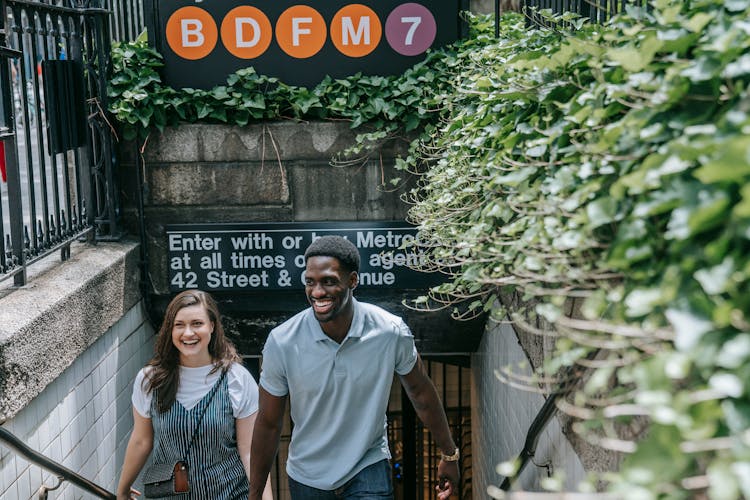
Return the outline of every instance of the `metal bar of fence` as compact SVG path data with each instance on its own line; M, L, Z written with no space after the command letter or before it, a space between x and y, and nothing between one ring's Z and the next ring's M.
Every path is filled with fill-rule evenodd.
M34 227L32 245L33 253L37 254L45 248L49 242L49 232L44 230L42 226L42 219L47 230L47 220L49 213L47 194L46 156L44 152L44 127L43 106L39 89L41 85L40 62L38 44L32 39L30 44L31 52L31 60L35 62L31 72L31 79L32 97L34 105L31 111L34 115L34 122L36 126L37 146L37 157L39 168L39 177L42 215L40 221L36 216L32 217L30 226ZM29 37L44 36L45 31L37 23L39 15L35 12L28 21L30 25L27 29Z
M71 225L75 231L84 226L84 222L82 216L82 211L86 202L83 194L90 195L90 191L85 188L89 177L88 166L81 156L81 148L75 146L72 151L75 179L75 198L71 213ZM83 68L83 33L75 32L71 32L68 42L72 61L77 61ZM70 95L76 95L73 87L73 82L68 81ZM74 144L71 130L67 130L69 144ZM66 117L72 121L72 117ZM93 54L88 54L90 58ZM86 144L91 144L87 140Z
M36 218L32 219L32 224L37 226L35 242L38 247L43 249L50 245L49 228L49 214L46 157L44 149L44 123L42 97L40 90L41 85L39 68L38 63L32 72L32 83L34 104L33 109L35 116L34 120L36 125L37 145L37 158L38 158L42 216L40 221L35 224ZM41 36L45 35L46 31L41 24L37 25L40 20L38 14L28 21L35 25L31 32L32 38L36 32ZM37 44L32 40L31 46L32 60L36 62L41 59Z
M101 148L93 153L99 153L96 164L99 172L104 173L103 186L105 191L103 195L104 199L100 205L107 210L99 216L107 219L109 225L108 233L119 237L120 231L116 204L117 186L112 155L108 153L114 149L112 135L106 127L110 124L98 122ZM109 39L103 37L103 30L96 30L100 37L96 44L98 48L97 60L101 68L106 67L111 45ZM98 95L106 95L107 82L104 71L97 71L98 79L95 83L98 85ZM97 18L97 23L103 24L101 18Z
M49 226L50 238L52 242L57 243L62 237L62 227L60 217L60 191L58 179L59 179L59 172L58 168L57 155L52 155L50 160L52 183L52 198L53 214L50 215ZM44 44L44 59L49 60L52 53L54 59L59 59L59 46L56 42L59 31L55 29L52 19L45 16L45 21L48 36L47 43ZM52 42L52 51L50 51L50 37ZM44 96L48 99L54 96Z
M463 432L463 423L464 419L463 410L463 367L459 366L458 369L458 387L457 400L458 414L457 418L458 420L458 432L454 433L456 436L456 444L458 447L460 452L459 463L459 470L463 471L463 466L466 459L464 451ZM459 499L464 499L464 480L461 478L459 485Z
M23 137L27 138L31 136L30 122L31 118L29 97L28 90L31 84L29 79L31 70L30 66L32 63L23 57L19 62L18 72L20 79L20 87L18 91L22 114ZM34 174L33 169L27 167L33 164L32 151L28 139L24 143L26 173L26 184L20 188L27 192L30 214L30 222L35 220L36 210L34 202ZM25 55L28 51L28 37L24 36L25 31L24 20L27 16L26 12L19 7L14 7L12 11L13 15L13 25L11 29L15 34L16 44ZM31 241L26 237L22 248L28 247L30 253ZM24 233L28 234L28 224L22 224ZM32 223L32 235L36 231ZM19 184L21 182L19 173Z
M521 2L522 10L526 16L528 21L543 25L549 24L545 21L542 21L536 12L545 9L549 9L555 14L560 14L566 12L571 12L576 13L594 23L605 23L615 15L625 10L627 5L632 4L648 7L648 2L641 0L525 0ZM496 15L499 13L499 1L495 1ZM496 36L499 36L498 29L500 25L496 25Z
M18 268L14 275L14 284L18 286L25 284L26 280L25 255L23 241L23 227L22 223L23 211L21 196L21 182L15 145L15 141L11 141L12 145L6 152L6 169L8 193L8 200L10 227L10 240L11 248L10 253L11 265Z

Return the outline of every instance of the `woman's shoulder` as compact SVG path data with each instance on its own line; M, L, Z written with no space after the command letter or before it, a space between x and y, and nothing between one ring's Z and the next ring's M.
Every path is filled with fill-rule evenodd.
M229 386L239 385L240 386L257 385L252 375L242 363L235 362L230 365L227 375Z
M152 366L146 365L148 366L143 367L137 372L135 381L140 382L145 379L149 377L153 370Z
M146 365L139 370L136 376L136 382L140 382L151 377L154 372L155 368L153 365Z
M136 375L134 382L134 389L144 393L151 392L148 390L149 384L148 382L153 372L154 366L147 365L139 370Z
M238 362L234 362L229 366L227 376L229 377L243 379L248 377L252 377L249 371L245 367L242 363Z

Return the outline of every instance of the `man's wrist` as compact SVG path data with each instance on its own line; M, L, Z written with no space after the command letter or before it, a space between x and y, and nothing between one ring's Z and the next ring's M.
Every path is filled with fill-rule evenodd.
M460 456L459 448L458 447L454 447L452 452L448 453L441 451L441 460L445 462L456 462L459 460Z

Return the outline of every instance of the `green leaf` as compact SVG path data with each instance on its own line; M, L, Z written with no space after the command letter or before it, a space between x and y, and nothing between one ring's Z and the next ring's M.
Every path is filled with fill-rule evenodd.
M726 9L731 12L743 12L748 9L748 5L746 0L724 0L723 4Z
M639 443L635 452L625 458L623 466L633 474L631 467L639 469L645 480L643 484L647 484L658 479L660 481L682 477L690 463L690 458L679 449L678 444L681 439L678 431L675 427L656 424L652 424L649 430L650 438ZM669 464L669 467L664 467L664 464Z
M695 347L703 335L713 330L713 326L710 321L690 311L681 310L670 308L665 313L665 317L668 319L675 331L675 345L677 349L684 352L688 352Z
M663 303L664 297L663 291L659 288L641 288L631 291L626 297L624 303L627 309L626 314L630 317L636 317L643 316L651 312L655 306Z
M728 140L719 148L716 156L710 159L701 167L695 171L695 177L705 183L711 183L723 181L733 181L738 182L745 177L750 174L750 136L739 136Z
M694 61L686 68L679 73L694 82L703 82L715 77L721 68L721 64L715 58L708 56L703 56Z
M661 41L654 37L650 37L642 43L640 47L629 46L611 49L606 52L606 56L611 60L620 65L626 70L632 72L637 72L641 71L649 65L653 59L655 54L662 45Z
M586 210L589 221L591 227L597 227L614 221L617 211L617 203L615 199L610 197L599 198L588 204Z
M734 260L730 257L726 257L720 265L709 268L700 269L694 273L695 279L699 282L706 293L712 295L723 293L730 287L730 279L735 270Z
M741 201L734 206L733 211L734 215L745 218L750 218L750 184L746 184L741 187L740 193L742 198Z
M706 26L715 16L715 14L711 12L698 12L689 19L682 22L681 25L685 28L691 31L696 33L700 33Z

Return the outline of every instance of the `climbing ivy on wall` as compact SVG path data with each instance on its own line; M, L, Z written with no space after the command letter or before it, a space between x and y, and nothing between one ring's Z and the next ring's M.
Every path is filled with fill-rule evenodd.
M161 55L149 47L144 35L133 43L115 44L112 51L113 76L109 83L110 110L117 120L125 140L144 138L152 128L159 130L185 122L225 123L242 126L254 121L277 119L307 120L316 119L341 119L349 121L354 129L363 125L373 133L366 139L378 141L397 133L413 131L436 117L430 108L434 93L447 90L448 74L438 70L438 66L455 51L454 47L432 52L420 63L398 76L367 76L360 74L340 79L326 78L312 89L288 85L275 78L257 74L251 66L228 77L227 84L210 90L190 89L175 90L163 84L158 70L163 64ZM363 139L362 147L368 142Z
M366 152L383 139L409 131L418 134L406 157L396 160L402 176L418 175L417 187L408 193L411 220L419 226L427 267L443 269L452 278L412 305L416 308L449 307L460 317L487 312L556 339L556 352L538 371L539 379L556 375L563 366L580 365L588 370L584 384L561 407L580 422L574 427L586 440L626 454L620 471L591 478L629 499L710 497L724 500L750 496L750 145L750 3L746 0L653 0L649 9L633 7L604 26L590 25L573 16L541 12L552 28L530 29L518 15L502 17L500 39L493 38L491 18L475 18L470 38L437 52L401 76L326 80L311 90L287 85L247 69L232 76L225 86L208 91L170 89L162 85L157 72L161 58L141 41L113 49L112 109L127 139L188 120L242 124L265 119L347 119L362 132L359 146L348 153ZM501 312L496 297L516 293L527 306ZM636 441L620 431L633 421L647 422L647 433Z
M574 427L589 441L626 454L620 473L599 477L624 498L692 498L707 493L710 498L733 499L750 496L750 132L750 4L746 1L656 1L648 9L632 8L604 27L582 24L572 16L545 16L560 29L530 30L516 18L505 19L501 37L468 54L443 107L450 110L430 138L415 144L403 167L421 176L409 217L418 225L431 265L452 273L453 279L422 300L424 307L446 303L462 315L496 309L497 291L513 290L525 299L529 309L508 311L511 319L534 330L534 315L545 320L541 334L557 337L557 352L538 373L553 376L561 366L579 364L590 369L585 384L563 404L563 409L582 422ZM637 441L621 434L623 424L647 420L647 434Z

